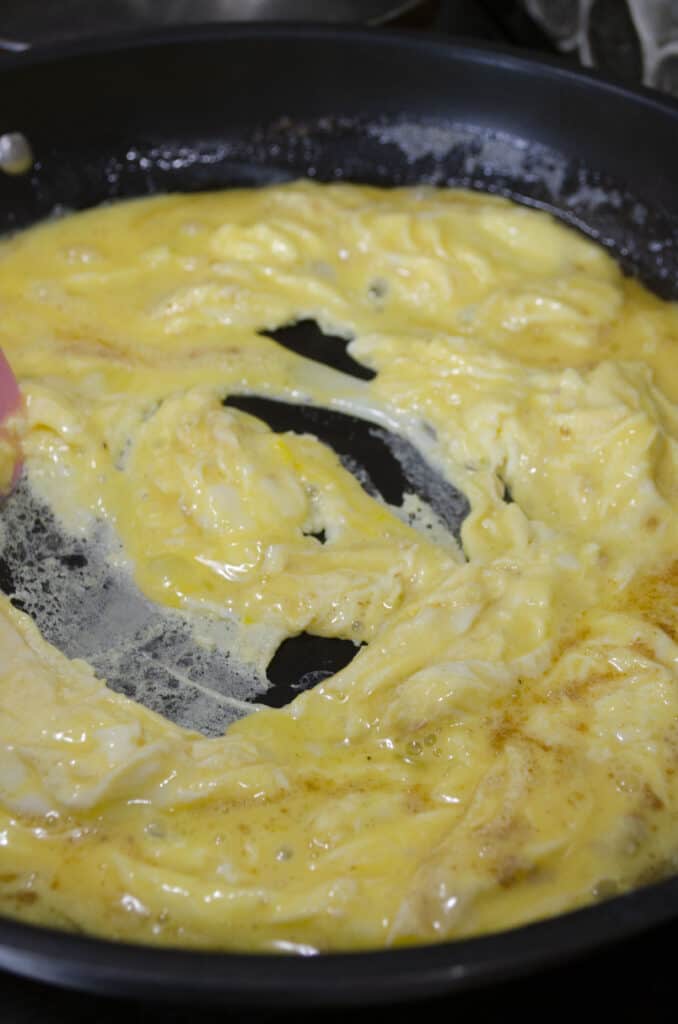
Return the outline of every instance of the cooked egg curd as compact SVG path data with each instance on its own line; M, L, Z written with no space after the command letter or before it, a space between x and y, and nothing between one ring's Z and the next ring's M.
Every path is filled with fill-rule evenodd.
M156 603L227 624L242 661L264 665L282 639L304 631L363 644L349 666L279 711L258 707L213 740L181 728L107 688L83 661L71 661L42 639L31 620L0 596L0 910L10 916L135 942L259 951L349 950L429 942L503 929L570 909L674 870L678 860L678 310L623 276L609 254L545 214L482 195L426 188L389 190L302 182L279 187L126 202L47 223L3 242L0 248L0 342L25 394L24 476L73 534L108 522L138 587ZM470 501L460 545L367 493L328 447L309 434L280 433L222 401L240 392L347 411L408 438ZM312 318L377 375L362 381L291 352L260 332Z

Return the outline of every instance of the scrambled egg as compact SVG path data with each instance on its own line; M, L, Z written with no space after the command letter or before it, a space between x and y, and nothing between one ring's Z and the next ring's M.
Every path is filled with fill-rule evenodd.
M506 928L564 911L672 871L678 862L678 371L678 311L625 277L604 250L543 214L491 197L453 191L299 184L128 202L48 223L5 241L0 249L0 341L25 395L24 475L74 533L105 520L117 534L139 588L157 603L239 625L243 659L303 631L363 644L350 666L280 710L257 708L215 740L184 730L108 689L83 661L68 661L4 596L0 601L0 907L4 914L136 942L261 951L358 949L430 942ZM349 411L407 437L471 502L459 545L417 529L392 507L368 495L331 450L311 435L282 434L222 401L241 392ZM293 353L258 332L307 318L347 340L352 357L377 372L372 381L358 380Z

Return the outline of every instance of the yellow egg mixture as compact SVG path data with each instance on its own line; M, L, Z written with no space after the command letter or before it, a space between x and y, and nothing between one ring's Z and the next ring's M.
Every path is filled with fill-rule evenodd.
M11 916L138 942L263 951L357 949L429 942L509 927L566 910L672 871L678 864L678 310L625 277L604 250L545 215L498 198L427 188L389 190L302 182L273 188L127 202L48 223L5 241L0 249L0 345L19 378L26 401L25 476L73 533L107 520L117 535L139 588L155 602L238 626L241 658L264 665L281 639L305 631L364 644L348 667L279 711L258 707L214 740L183 729L108 689L83 661L70 661L42 639L30 619L0 599L0 909ZM348 411L410 439L471 502L459 544L367 494L329 448L310 435L277 432L222 400L242 392ZM367 383L300 356L257 332L308 318L349 341L351 356L377 372Z

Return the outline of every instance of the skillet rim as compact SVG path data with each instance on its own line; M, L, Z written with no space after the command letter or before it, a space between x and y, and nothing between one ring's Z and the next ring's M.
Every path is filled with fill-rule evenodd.
M276 953L246 953L138 945L28 924L0 915L0 966L23 976L80 990L113 995L130 995L164 1001L177 998L196 1002L267 1007L367 1005L425 998L524 975L612 944L678 918L678 875L607 900L509 930L449 942L382 950L324 953L310 957ZM536 72L572 84L588 86L647 107L678 121L678 99L642 86L632 86L593 70L574 67L563 57L543 55L505 45L426 32L289 23L211 23L117 32L107 36L32 45L22 53L0 51L0 73L100 54L176 45L223 44L245 38L292 39L297 43L342 38L357 45L373 46L377 42L423 55L432 51L447 59L479 65L493 64L509 71Z
M490 63L506 67L537 67L549 76L597 85L611 92L678 116L678 98L641 84L628 84L623 80L594 69L574 65L564 56L547 54L498 42L485 42L466 36L446 36L432 31L397 28L337 26L302 22L262 22L200 23L145 29L119 30L103 36L89 35L73 40L31 44L23 51L0 50L0 71L75 57L178 44L210 43L238 37L265 36L269 38L320 39L343 37L350 41L370 44L377 41L401 48L420 50L432 48L456 57L472 55L476 63Z
M678 908L678 875L607 900L512 929L444 943L379 950L322 953L314 956L273 953L216 952L133 944L28 924L0 915L0 967L27 978L102 995L142 997L155 1002L188 1001L198 1004L277 1008L363 1006L419 1000L526 976L538 970L566 963L675 919Z

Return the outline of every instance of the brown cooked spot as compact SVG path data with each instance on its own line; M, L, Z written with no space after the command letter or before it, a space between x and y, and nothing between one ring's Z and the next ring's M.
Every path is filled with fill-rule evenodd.
M643 788L643 796L646 806L653 810L659 810L663 809L665 805L663 800L659 797L649 784L646 783Z
M674 642L678 642L678 618L676 611L678 604L678 559L669 563L663 570L649 574L634 580L623 596L624 600L622 606L642 615L647 621L664 631Z
M430 801L419 785L410 787L405 795L405 805L407 812L416 814L423 811L430 806Z
M559 429L561 436L567 438L571 437L572 433L570 428L566 426L561 425Z
M603 900L611 898L619 894L620 891L618 882L612 879L602 879L593 887L592 894L593 898L597 900Z
M525 818L517 815L503 814L473 829L481 836L492 843L502 842L509 839L516 843L530 835L533 829Z
M515 718L506 712L492 728L490 735L490 743L494 750L501 750L509 740L517 739L521 734L519 726Z
M666 859L662 859L646 867L634 880L634 886L642 886L661 881L675 873L675 864L670 860Z
M645 525L647 529L651 531L655 531L659 525L660 521L657 516L652 515L646 520Z
M617 678L617 674L611 671L605 672L595 673L583 679L573 681L567 684L562 691L564 696L575 702L582 700L589 699L593 696L592 691L602 688L609 688L610 684Z
M557 644L554 648L552 663L555 666L570 650L578 648L590 635L590 627L581 621L575 628L564 631L558 639ZM583 619L583 615L579 615L577 619Z
M513 736L516 731L511 727L503 723L492 731L490 742L493 750L501 750L504 746L507 740Z
M630 645L632 650L647 659L653 661L655 658L655 653L649 645L640 639L637 639Z
M545 752L552 753L556 748L551 745L531 735L524 735L522 738L527 742Z
M508 888L535 877L538 873L538 869L536 865L527 863L519 858L514 856L508 856L497 865L496 872L497 881L502 888Z
M38 894L30 890L19 892L14 894L14 901L23 905L30 905L34 903L38 900Z

